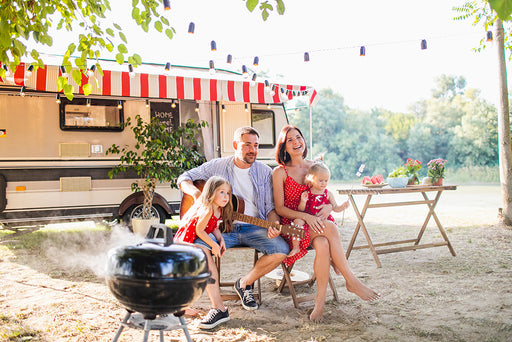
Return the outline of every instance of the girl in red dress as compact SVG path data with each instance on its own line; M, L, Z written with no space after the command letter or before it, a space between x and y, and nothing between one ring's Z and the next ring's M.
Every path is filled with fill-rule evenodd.
M308 187L309 188L302 192L299 205L298 204L297 210L313 215L318 214L323 204L331 204L333 209L332 210L336 212L340 212L348 208L349 204L348 200L342 204L338 205L331 191L327 190L327 186L330 178L330 170L323 162L318 161L309 167L308 171L305 177L305 182ZM299 241L295 239L292 242L292 248L287 257L291 257L301 251ZM307 223L303 220L298 218L293 221L294 226L303 226ZM326 218L336 225L336 223L332 215L330 215Z
M222 256L226 249L223 237L219 228L220 223L224 223L223 232L230 232L232 228L232 215L233 209L231 199L231 188L226 179L213 175L206 183L201 194L184 216L180 223L180 227L174 237L174 241L181 242L194 243L196 239L201 239L211 247L212 254L218 257ZM218 242L216 242L208 235L212 232Z

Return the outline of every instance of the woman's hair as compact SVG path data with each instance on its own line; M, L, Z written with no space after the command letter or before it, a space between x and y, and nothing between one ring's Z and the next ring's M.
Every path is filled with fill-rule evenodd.
M312 181L313 177L318 175L318 174L322 172L327 172L330 176L330 171L326 164L320 161L318 161L309 167L308 171L305 177L305 184L309 186L310 188L312 185Z
M305 144L305 140L303 135L299 128L291 125L287 125L282 128L278 140L278 144L277 144L275 157L278 164L281 165L285 165L291 159L290 155L286 151L286 137L289 131L294 129L298 131L298 132L304 140L304 147L303 158L306 158L307 154L307 145Z
M213 202L216 192L220 186L225 184L229 185L228 181L222 177L218 176L211 176L205 184L199 197L185 214L180 223L180 227L184 225L194 218L202 215L207 211L212 209ZM231 196L226 206L222 208L223 232L231 232L232 228L232 220L233 208Z

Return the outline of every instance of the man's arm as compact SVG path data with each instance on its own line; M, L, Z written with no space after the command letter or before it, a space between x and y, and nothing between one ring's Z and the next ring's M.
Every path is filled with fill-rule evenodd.
M180 188L182 192L193 197L195 201L199 196L200 196L201 192L193 183L191 180L183 180L179 185Z

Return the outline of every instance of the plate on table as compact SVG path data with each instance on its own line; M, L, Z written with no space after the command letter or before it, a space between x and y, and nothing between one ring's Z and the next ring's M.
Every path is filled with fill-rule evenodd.
M389 184L387 183L382 183L378 184L363 184L361 185L367 188L381 188Z

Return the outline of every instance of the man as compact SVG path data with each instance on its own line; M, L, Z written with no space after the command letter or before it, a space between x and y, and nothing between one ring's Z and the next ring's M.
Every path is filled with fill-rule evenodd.
M182 174L178 179L177 183L183 192L197 199L201 192L192 182L196 180L206 180L214 175L226 178L231 185L233 194L243 199L245 203L244 214L275 222L280 220L274 209L272 186L272 171L270 167L256 160L259 146L259 134L253 127L241 127L235 131L233 145L235 152L235 156L214 159ZM264 254L247 274L236 281L234 287L240 298L243 306L246 310L255 310L259 307L253 296L253 283L262 276L276 268L285 258L289 251L288 243L279 235L279 230L272 228L268 229L241 222L234 221L232 233L223 233L226 249L242 245L251 247ZM216 283L207 285L206 290L213 308L199 325L200 329L212 329L218 325L229 320L229 314L221 299L219 283L219 276L213 261L211 253L206 253L210 270ZM210 249L202 240L198 239L194 242ZM210 237L215 240L214 236L210 233Z

